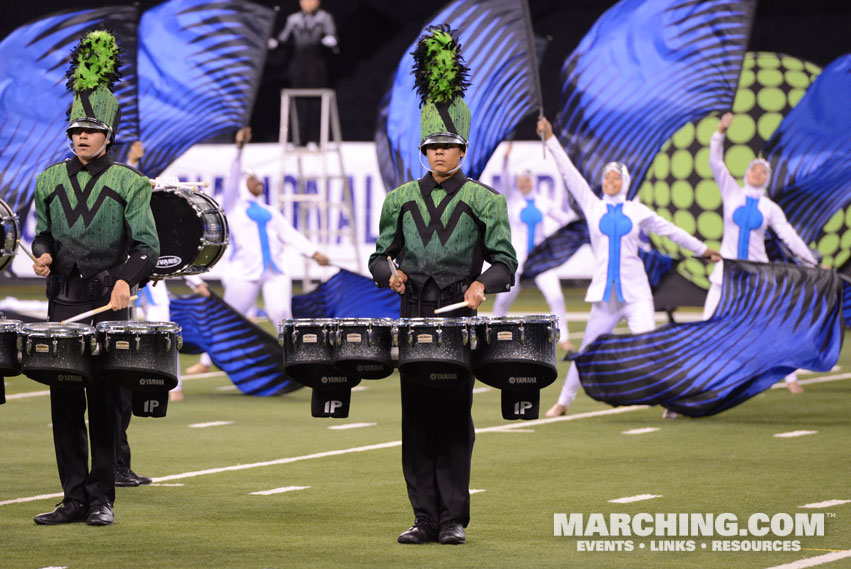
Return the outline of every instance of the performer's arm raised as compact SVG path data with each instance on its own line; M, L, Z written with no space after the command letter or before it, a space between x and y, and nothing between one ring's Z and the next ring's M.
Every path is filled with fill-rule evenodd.
M740 191L740 187L730 173L724 161L723 149L726 131L733 119L733 113L725 113L719 122L719 127L717 132L713 133L710 142L709 164L715 180L721 193L722 199L726 199L730 194Z
M586 180L573 164L558 140L554 135L551 123L545 117L538 117L538 132L543 133L548 147L552 153L565 184L568 190L586 214L591 206L600 199L594 194Z

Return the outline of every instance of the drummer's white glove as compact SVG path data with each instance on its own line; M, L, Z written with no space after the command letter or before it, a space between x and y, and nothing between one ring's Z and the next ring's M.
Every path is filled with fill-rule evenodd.
M168 187L175 187L180 185L181 183L178 177L174 176L161 176L154 180L155 184L155 188Z
M333 35L329 35L324 36L321 40L321 44L326 47L331 48L335 48L338 44L337 39Z
M274 38L269 38L267 42L267 46L269 50L273 50L277 48L279 44L279 42Z

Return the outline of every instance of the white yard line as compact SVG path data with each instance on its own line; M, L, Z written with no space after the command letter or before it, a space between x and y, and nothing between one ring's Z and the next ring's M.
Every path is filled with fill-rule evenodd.
M260 495L264 496L277 494L300 490L309 489L311 486L289 486L263 491L251 492L250 495Z
M242 464L182 473L152 478L153 483L159 483L218 473L246 470L262 467L273 466L362 452L400 447L402 442L397 440L383 443L322 452L299 456L246 464ZM477 429L475 433L498 432L558 422L565 422L600 416L617 414L649 408L645 406L630 406L551 418L528 421L523 421L492 427ZM40 500L60 498L64 497L62 493L40 495L0 501L1 506Z
M848 503L851 503L851 500L845 500L836 499L820 502L807 504L798 507L801 508L814 509L827 508Z
M613 503L623 504L636 502L648 500L658 498L663 496L661 495L642 494L634 496L621 498L616 499L608 500L608 502Z
M470 489L468 494L472 494L481 493L487 491L484 489Z
M211 422L197 423L188 425L189 428L206 428L213 427L230 425L234 423L234 421L213 421Z
M801 560L785 564L766 568L769 569L802 569L816 566L851 557L851 550L843 550Z
M634 435L645 434L658 431L661 429L658 427L647 427L645 428L640 428L624 431L620 434L629 435Z
M374 426L378 423L370 422L362 422L358 423L353 423L338 425L333 425L328 427L328 429L333 430L345 430L361 428Z
M818 431L812 430L797 430L795 431L780 433L773 435L773 437L778 438L792 438L809 435L817 434Z

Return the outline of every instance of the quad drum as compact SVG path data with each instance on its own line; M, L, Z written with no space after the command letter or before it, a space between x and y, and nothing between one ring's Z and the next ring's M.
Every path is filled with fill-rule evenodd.
M556 346L559 338L557 318L548 314L518 318L401 318L288 319L279 324L279 341L283 347L285 372L294 380L313 388L312 414L317 417L347 417L351 389L363 379L380 379L390 375L395 363L407 378L422 385L438 388L450 388L468 385L474 375L486 384L501 390L503 395L502 409L505 419L533 419L538 417L539 391L557 379ZM394 357L398 350L398 362Z
M0 374L14 375L20 372L34 380L55 387L82 387L105 381L133 390L133 413L138 416L164 417L166 413L169 390L178 385L178 351L182 344L181 327L171 322L104 321L93 327L88 324L48 322L22 324L13 320L0 320ZM9 345L14 336L14 353ZM16 365L20 354L20 366Z

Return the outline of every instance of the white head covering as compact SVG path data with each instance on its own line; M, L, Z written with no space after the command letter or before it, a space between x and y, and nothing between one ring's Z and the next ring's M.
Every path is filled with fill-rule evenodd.
M761 158L754 158L748 166L746 171L744 180L745 188L745 192L752 197L758 197L765 195L765 191L771 180L772 174L772 170L769 162ZM748 174L755 165L762 165L766 170L766 178L764 184L757 187L748 183Z
M601 184L608 172L614 171L621 175L622 179L622 184L620 192L613 196L603 193L603 200L612 203L620 203L626 200L630 186L631 178L629 171L625 164L613 161L606 164L604 167L601 178Z

